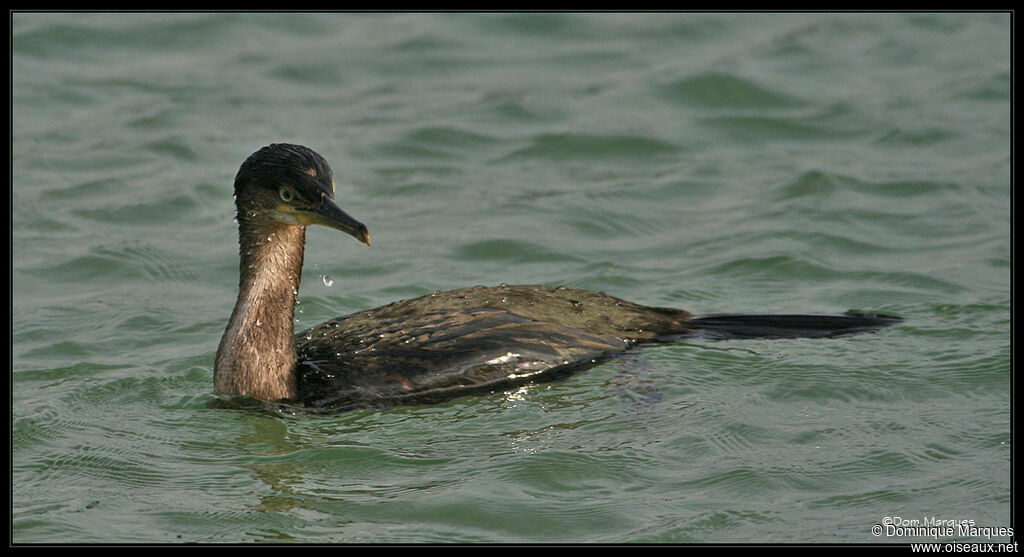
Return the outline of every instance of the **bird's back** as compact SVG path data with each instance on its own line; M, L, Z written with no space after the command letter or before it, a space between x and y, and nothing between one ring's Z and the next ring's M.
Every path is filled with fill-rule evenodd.
M634 344L686 332L690 314L681 310L643 306L597 292L535 285L476 287L433 294L339 317L296 335L299 360L299 393L306 405L339 408L439 401L474 392L506 389L515 385L554 379L631 348Z

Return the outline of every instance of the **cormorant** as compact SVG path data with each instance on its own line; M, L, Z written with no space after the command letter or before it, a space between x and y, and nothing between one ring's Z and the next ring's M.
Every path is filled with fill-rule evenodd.
M234 180L241 257L239 295L217 352L214 373L215 393L273 401L293 401L307 407L337 409L441 401L466 394L499 390L560 377L642 344L666 342L682 337L745 338L832 337L872 331L901 322L901 318L870 314L810 315L766 315L726 314L695 317L680 309L643 306L601 293L567 288L535 285L476 287L436 293L346 315L294 335L294 311L302 268L306 225L319 224L340 230L370 245L368 228L336 206L333 175L325 159L305 146L272 143L246 158Z

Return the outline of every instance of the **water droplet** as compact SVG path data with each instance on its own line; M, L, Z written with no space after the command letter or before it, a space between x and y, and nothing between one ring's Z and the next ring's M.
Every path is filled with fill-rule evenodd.
M324 274L325 275L321 275L322 280L324 285L328 287L332 286L334 281L328 275Z

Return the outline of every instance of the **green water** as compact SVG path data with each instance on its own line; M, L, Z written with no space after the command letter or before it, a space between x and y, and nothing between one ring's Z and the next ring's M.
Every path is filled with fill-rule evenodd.
M995 528L1011 525L1010 200L1010 16L1006 14L94 14L13 14L11 539L16 543L95 542L735 542L898 543L935 540L927 535L872 535L872 526L888 521L957 520ZM907 323L876 334L836 340L689 342L643 351L562 381L436 405L315 416L210 408L213 354L236 296L238 252L230 183L242 159L275 140L307 144L331 161L342 207L368 225L375 241L370 249L331 229L310 229L297 327L434 290L497 283L547 283L594 289L643 303L707 312L833 312L857 309L903 315Z

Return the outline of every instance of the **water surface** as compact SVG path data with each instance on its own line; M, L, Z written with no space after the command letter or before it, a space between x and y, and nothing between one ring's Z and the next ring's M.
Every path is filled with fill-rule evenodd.
M968 520L985 527L1010 527L1010 19L1008 14L94 14L14 13L12 43L12 540L17 543L94 542L696 542L902 543L935 537L871 534L884 520ZM907 323L877 334L837 340L686 342L617 359L564 381L441 404L320 416L210 408L213 355L236 295L238 265L231 182L242 159L277 140L305 144L323 154L335 169L340 205L369 226L375 243L368 249L335 230L310 229L297 327L435 290L496 283L545 283L600 290L638 302L703 312L833 312L855 309L903 315Z

